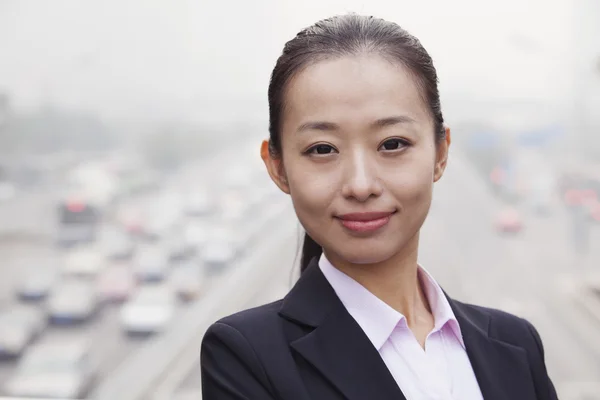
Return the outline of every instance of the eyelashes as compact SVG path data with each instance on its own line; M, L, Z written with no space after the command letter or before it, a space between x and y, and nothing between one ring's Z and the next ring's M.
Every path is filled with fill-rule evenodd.
M412 144L408 140L401 138L388 138L379 145L377 150L386 153L395 153L400 152L404 150ZM318 143L313 145L303 152L303 154L318 157L326 157L340 152L332 145L327 143Z

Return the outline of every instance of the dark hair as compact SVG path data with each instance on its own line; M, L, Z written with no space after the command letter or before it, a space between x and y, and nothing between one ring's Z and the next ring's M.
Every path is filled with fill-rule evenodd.
M268 93L270 123L269 128L270 137L269 150L272 156L281 156L281 119L284 108L287 85L292 78L305 68L322 60L358 54L376 54L401 64L412 73L421 91L433 119L436 139L444 141L445 135L444 122L441 109L437 74L431 58L418 39L395 23L370 16L348 14L322 20L298 33L296 37L286 43L283 52L277 61L272 73ZM323 248L305 233L300 265L301 273L305 270L312 259L321 255Z

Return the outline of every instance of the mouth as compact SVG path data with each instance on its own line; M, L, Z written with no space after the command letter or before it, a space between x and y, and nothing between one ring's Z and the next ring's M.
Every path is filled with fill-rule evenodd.
M360 233L371 233L377 231L385 226L390 220L392 215L396 213L396 211L388 212L372 212L352 213L340 215L336 217L339 220L343 227L353 232Z

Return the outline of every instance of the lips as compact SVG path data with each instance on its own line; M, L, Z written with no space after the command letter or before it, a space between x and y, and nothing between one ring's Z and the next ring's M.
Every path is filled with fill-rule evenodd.
M341 215L337 217L343 227L353 232L360 233L371 233L377 231L387 225L391 217L395 212L373 212L351 213Z

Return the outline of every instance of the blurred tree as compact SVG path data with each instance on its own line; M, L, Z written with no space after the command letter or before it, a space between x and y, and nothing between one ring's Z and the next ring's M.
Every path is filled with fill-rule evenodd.
M32 113L17 115L10 115L3 129L4 133L0 137L0 152L4 154L35 154L53 152L65 150L84 151L100 151L110 149L117 143L117 139L110 129L100 120L94 116L82 113L50 108L45 108Z
M169 124L158 128L152 132L142 136L140 146L148 161L153 167L165 170L172 170L186 163L218 151L218 147L245 132L240 129L234 129L224 124L218 127L205 125L191 126L176 124Z
M162 127L142 138L142 146L143 152L147 158L148 162L155 168L170 170L178 166L181 160L181 147L180 138L177 130L170 127Z

